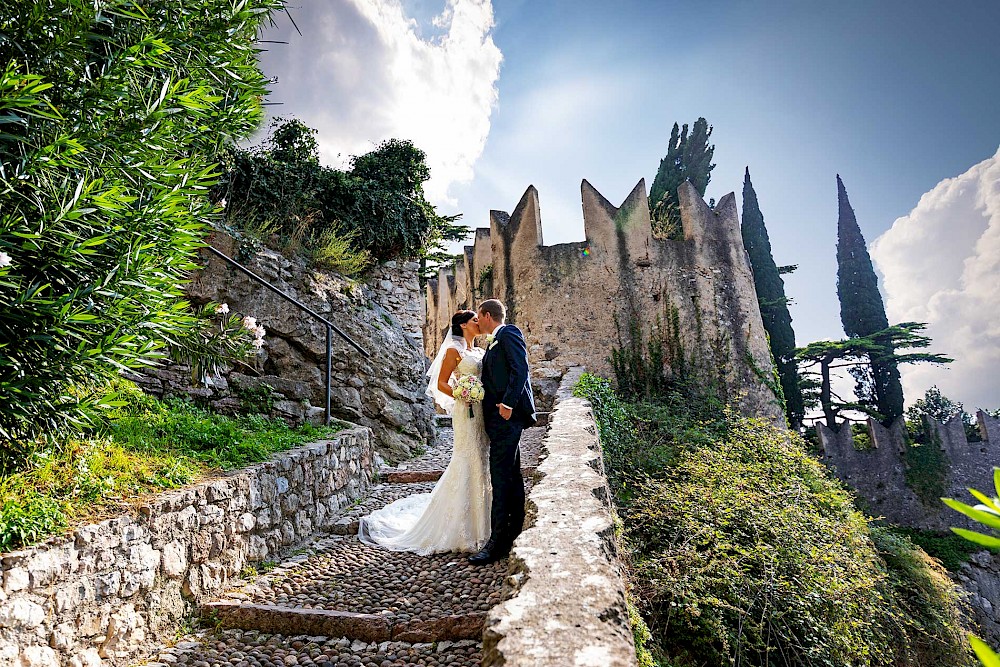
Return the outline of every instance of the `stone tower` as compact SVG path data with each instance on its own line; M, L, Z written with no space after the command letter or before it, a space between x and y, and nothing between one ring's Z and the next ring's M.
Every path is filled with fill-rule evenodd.
M773 389L776 384L751 272L742 241L735 195L726 195L714 210L708 207L690 183L679 188L683 239L654 238L644 179L639 182L621 205L616 208L584 179L581 188L586 241L544 246L538 192L530 185L512 213L490 211L490 229L476 229L474 244L465 248L464 258L427 283L424 341L429 355L437 350L454 310L475 307L483 298L499 298L509 307L509 319L526 333L535 389L544 405L568 367L579 365L606 377L612 377L611 349L634 345L643 350L650 340L670 340L674 344L663 362L667 375L684 370L695 382L713 386L722 398L734 402L747 414L766 416L783 422L783 411Z

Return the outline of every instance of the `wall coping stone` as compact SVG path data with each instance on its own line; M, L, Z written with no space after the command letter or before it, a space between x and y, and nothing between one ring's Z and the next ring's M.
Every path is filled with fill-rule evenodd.
M632 667L638 663L625 600L625 589L615 545L613 516L596 425L589 402L571 394L584 369L570 369L562 380L542 450L543 460L537 469L541 477L528 496L528 514L534 516L533 524L518 537L512 551L504 601L489 611L484 633L483 666L582 667Z

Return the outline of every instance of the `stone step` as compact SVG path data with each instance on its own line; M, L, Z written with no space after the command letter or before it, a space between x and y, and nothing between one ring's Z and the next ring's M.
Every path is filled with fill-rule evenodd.
M443 436L444 443L439 443L420 456L406 461L381 473L383 480L388 483L397 484L432 482L438 480L449 462L451 455L451 435L450 431ZM540 426L527 429L523 432L520 444L522 470L526 473L533 473L540 461L541 445L547 428Z
M407 552L396 552L364 544L353 536L329 536L316 543L314 553L293 558L241 589L225 596L232 603L270 605L300 609L316 609L378 615L392 614L402 621L483 613L499 601L502 583L507 568L506 561L480 566L470 565L466 559L467 554L449 553L423 556Z
M301 634L293 635L229 629L220 631L200 633L161 651L146 667L166 667L172 665L188 665L202 667L232 667L236 665L271 665L275 667L413 667L418 666L481 667L481 642L474 640L427 642L413 642L395 641L369 642L343 637Z
M450 428L453 424L451 415L441 414L435 414L434 418L436 426L440 428ZM548 425L550 413L543 411L538 411L536 414L537 420L535 426L538 427L543 427Z
M481 640L486 612L439 616L426 619L412 618L406 620L389 613L371 614L322 609L296 608L278 605L250 604L231 601L219 601L203 605L201 609L203 618L210 619L221 628L251 630L276 634L344 637L368 643L389 641L424 642L455 641L468 639Z

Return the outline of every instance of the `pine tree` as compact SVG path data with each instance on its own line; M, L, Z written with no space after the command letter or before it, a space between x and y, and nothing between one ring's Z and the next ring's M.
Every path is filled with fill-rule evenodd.
M837 178L839 210L837 258L838 262L838 276L837 289L841 307L841 318L845 333L850 337L865 337L885 329L889 326L872 262L842 181L838 174ZM892 349L886 349L885 361L872 361L871 365L854 374L859 402L873 404L886 425L903 414L903 394L897 364L891 360Z
M666 156L662 159L650 190L650 201L653 207L654 221L663 235L669 237L677 235L680 229L678 187L689 179L703 197L710 181L711 173L715 166L712 162L715 146L708 144L712 131L705 118L700 117L695 123L689 135L689 128L686 123L681 129L676 122L673 126Z
M785 400L786 416L791 427L797 429L801 424L804 414L804 403L797 370L795 337L780 271L773 258L769 237L747 167L743 191L743 215L741 228L744 245L749 257L764 326L768 334L772 354L774 358Z

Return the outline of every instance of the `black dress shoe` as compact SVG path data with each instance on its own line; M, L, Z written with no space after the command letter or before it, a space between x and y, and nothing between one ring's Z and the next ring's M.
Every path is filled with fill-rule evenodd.
M496 548L496 541L491 539L484 546L478 553L468 557L468 562L472 564L481 565L491 563L502 558L502 554L500 554Z

